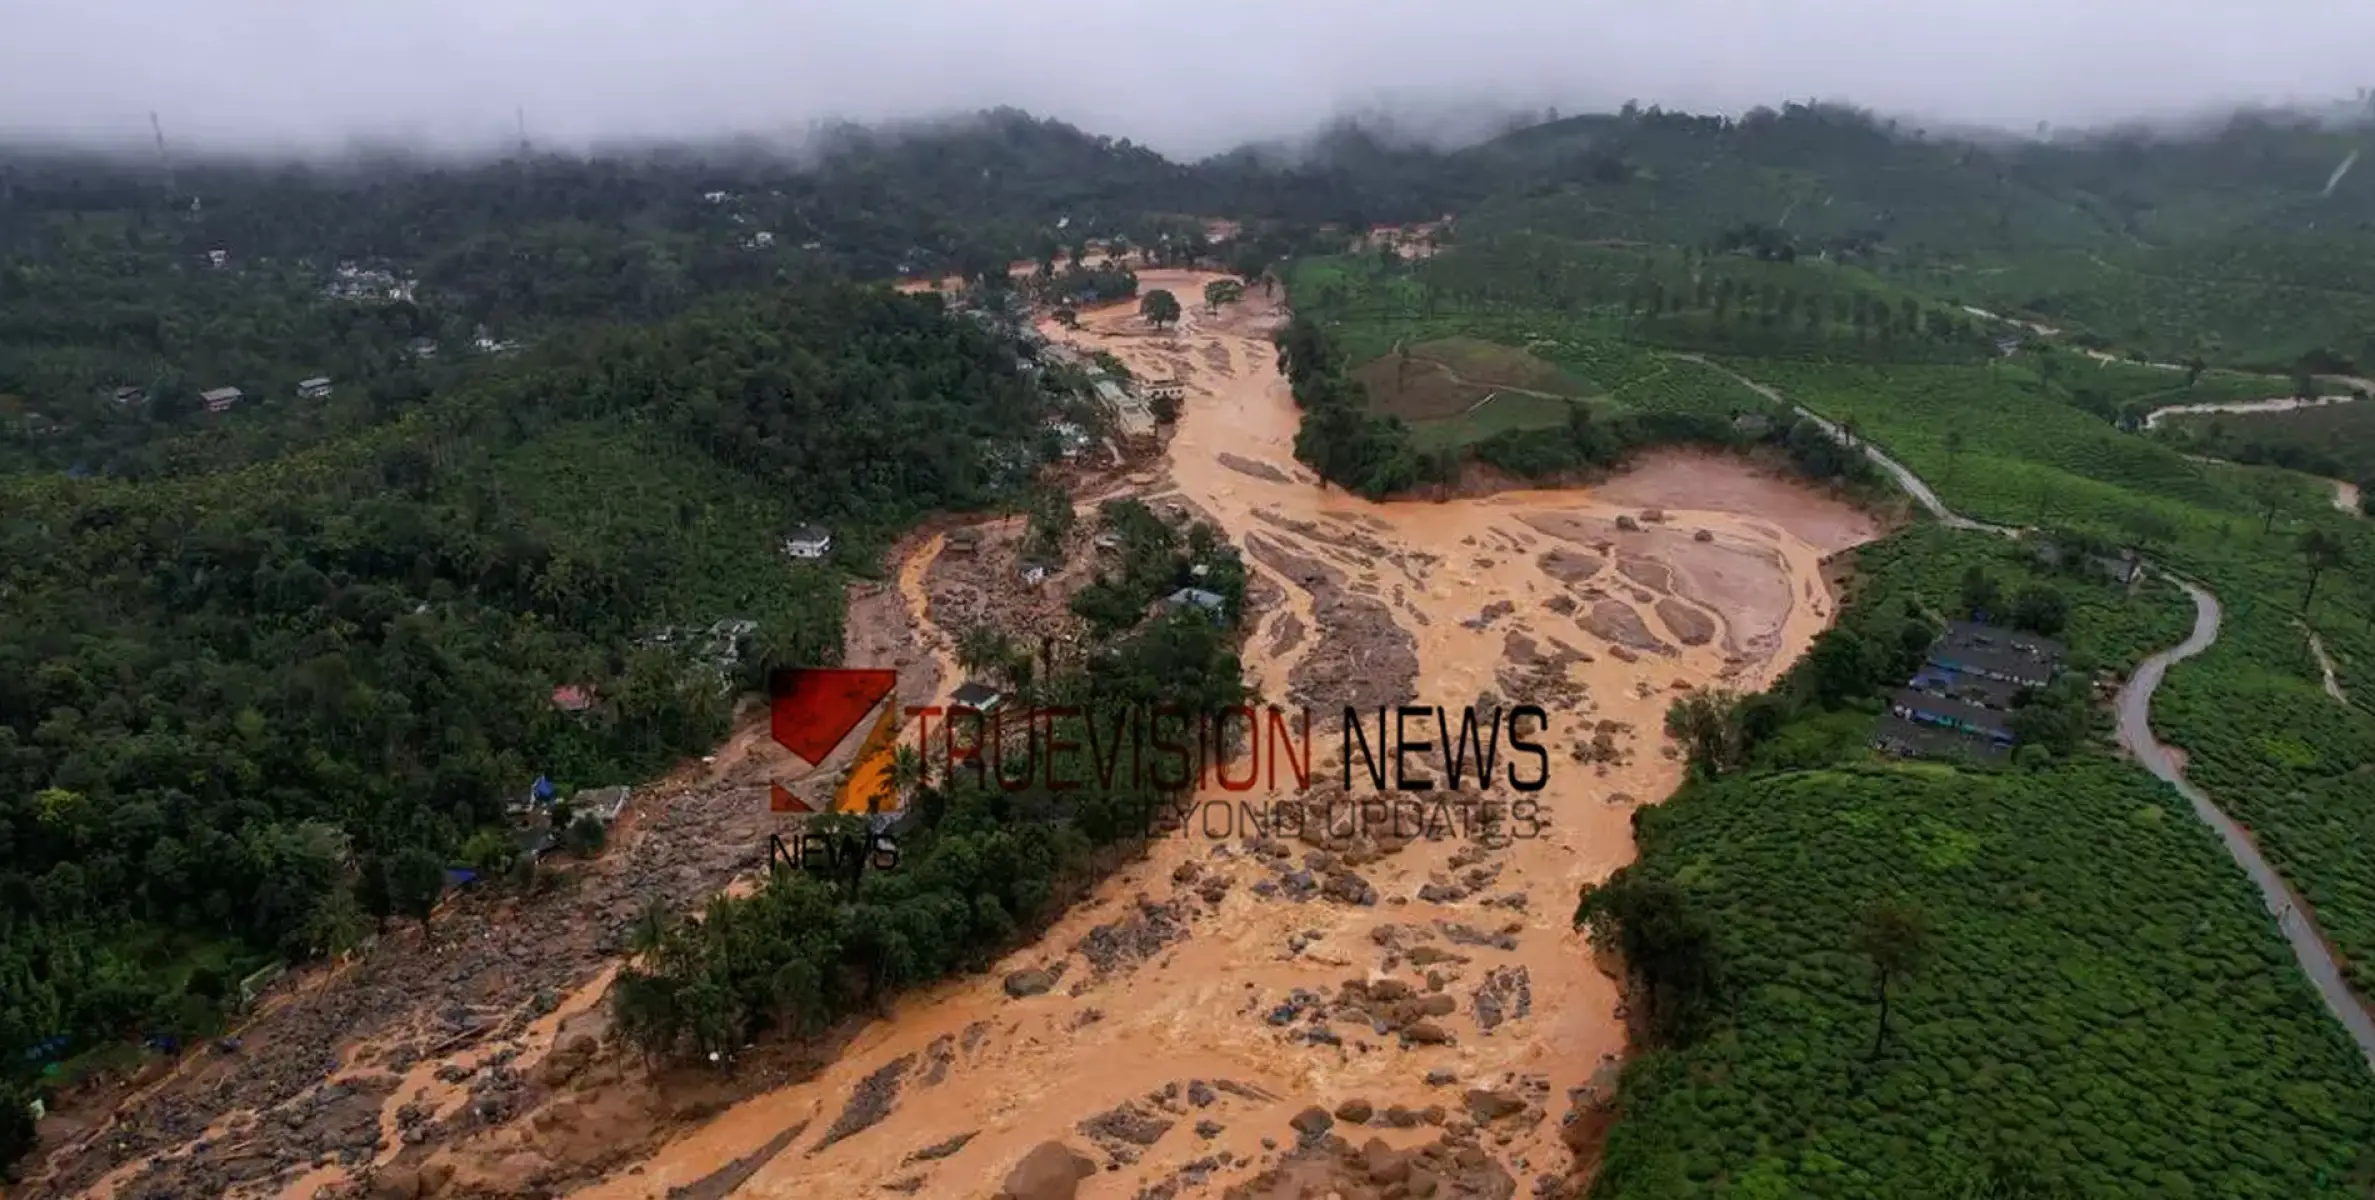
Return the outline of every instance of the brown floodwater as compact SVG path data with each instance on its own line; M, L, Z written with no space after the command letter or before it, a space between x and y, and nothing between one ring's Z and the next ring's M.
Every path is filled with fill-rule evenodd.
M738 1104L669 1141L634 1174L615 1174L590 1194L650 1198L693 1183L803 1127L733 1193L744 1197L876 1196L887 1183L924 1196L987 1196L1033 1145L1058 1138L1117 1166L1083 1182L1082 1197L1131 1197L1224 1150L1231 1163L1204 1176L1215 1185L1251 1176L1294 1140L1287 1119L1311 1103L1458 1107L1466 1087L1521 1093L1545 1118L1488 1148L1520 1181L1569 1169L1555 1131L1569 1095L1623 1051L1617 992L1569 924L1578 890L1631 859L1634 806L1668 795L1683 774L1660 730L1665 709L1684 688L1756 689L1798 656L1833 616L1820 559L1877 535L1873 522L1848 506L1717 455L1665 454L1598 488L1375 504L1319 485L1291 453L1298 416L1266 335L1278 315L1258 292L1214 315L1200 304L1206 273L1143 270L1141 288L1170 287L1188 310L1175 331L1152 333L1126 308L1084 314L1082 330L1048 333L1114 352L1142 377L1182 377L1188 399L1148 498L1176 501L1224 527L1274 601L1248 615L1247 674L1273 703L1298 694L1322 713L1342 704L1321 688L1348 679L1414 704L1449 707L1546 691L1548 767L1537 834L1494 847L1424 838L1357 868L1379 899L1370 906L1258 889L1281 878L1229 826L1162 838L1038 939L989 972L906 996L816 1078ZM1434 1022L1446 1039L1415 1044L1338 1020L1334 1045L1265 1019L1300 989L1332 999L1345 981L1388 978L1453 998ZM930 628L920 580L942 543L932 537L900 569L900 587L951 681L947 632ZM1130 1103L1176 1124L1155 1136L1100 1143L1081 1124ZM896 1086L887 1117L826 1144L855 1096ZM1176 1119L1144 1098L1195 1081L1232 1084ZM1045 994L1010 999L1007 974L1064 964ZM1419 1141L1423 1128L1364 1130L1397 1145ZM1608 753L1589 763L1569 753L1603 733ZM1092 952L1118 941L1144 953L1076 953L1085 937ZM1333 732L1317 721L1324 778ZM1135 942L1091 933L1157 929ZM968 1134L953 1153L916 1154Z

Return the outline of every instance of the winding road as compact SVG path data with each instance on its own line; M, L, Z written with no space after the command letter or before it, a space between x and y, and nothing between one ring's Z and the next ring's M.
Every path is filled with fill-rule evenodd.
M2151 699L2171 666L2208 649L2218 638L2222 611L2216 596L2198 585L2159 571L2186 592L2196 607L2195 627L2181 644L2149 656L2136 668L2118 695L2117 727L2119 742L2153 775L2171 785L2218 836L2231 857L2257 887L2309 981L2375 1070L2375 1016L2347 981L2338 961L2306 905L2262 854L2246 830L2187 780L2175 754L2155 737L2149 723ZM1863 452L1926 510L1948 527L2019 537L2022 530L1978 521L1953 513L1921 478L1871 444L1848 438L1835 424L1784 397L1776 390L1697 356L1682 356L1712 366L1778 404L1782 404Z

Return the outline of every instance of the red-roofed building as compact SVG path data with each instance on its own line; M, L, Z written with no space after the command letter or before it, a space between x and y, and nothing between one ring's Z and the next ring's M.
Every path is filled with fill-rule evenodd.
M592 687L582 685L566 685L555 688L551 694L551 702L555 708L569 712L584 712L592 706L594 699Z

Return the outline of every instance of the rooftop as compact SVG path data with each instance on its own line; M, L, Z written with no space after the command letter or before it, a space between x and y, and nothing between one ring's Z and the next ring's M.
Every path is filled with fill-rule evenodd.
M1981 731L2011 736L2006 713L1963 701L1906 688L1891 695L1892 708L1902 708L1952 721Z
M1003 693L986 684L968 681L956 688L951 697L952 703L958 706L980 709L990 707L1003 698Z

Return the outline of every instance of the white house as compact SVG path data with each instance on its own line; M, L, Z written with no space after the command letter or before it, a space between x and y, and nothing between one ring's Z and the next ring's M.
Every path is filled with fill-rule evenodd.
M244 397L242 390L236 387L223 387L202 392L200 398L207 412L219 414L226 411L240 403Z
M784 552L791 557L811 560L823 558L831 549L832 539L828 530L820 526L804 525L794 528L786 537L783 546Z
M314 377L298 382L297 389L299 397L305 399L320 399L329 397L332 393L332 381L327 377Z

